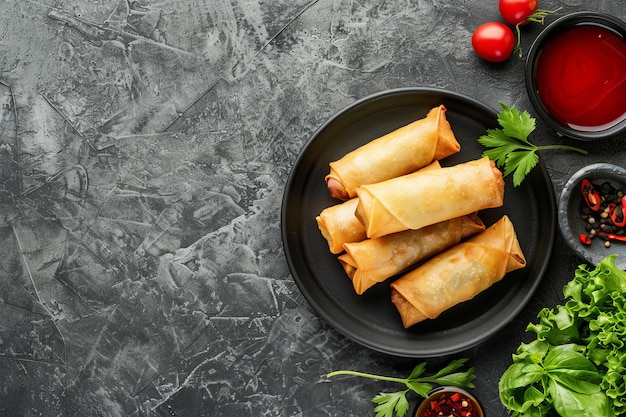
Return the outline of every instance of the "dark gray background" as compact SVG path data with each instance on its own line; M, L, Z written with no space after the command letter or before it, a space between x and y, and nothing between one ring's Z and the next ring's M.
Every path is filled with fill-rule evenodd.
M470 36L478 25L499 18L496 0L416 0L412 1L350 0L166 0L162 1L4 0L0 5L0 297L0 416L373 416L371 397L380 391L402 387L360 379L327 380L322 376L335 369L354 369L404 377L420 360L392 357L360 347L333 330L312 311L294 283L285 261L280 235L280 203L290 168L308 137L332 115L358 99L390 88L431 86L465 94L497 109L499 100L534 113L524 88L524 59L513 58L500 66L482 62L471 51ZM506 415L497 396L497 382L538 311L561 301L561 289L581 261L565 246L559 234L550 269L533 299L509 327L480 346L454 357L468 357L477 374L475 391L490 417ZM564 151L541 154L558 195L568 177L583 165L600 161L626 165L626 148L623 138L599 143L576 143L590 151L587 157ZM541 1L540 9L601 10L626 20L623 1ZM540 120L533 140L539 144L571 142L557 136ZM526 51L542 27L534 25L523 28L522 45ZM451 358L431 358L428 365L434 369Z

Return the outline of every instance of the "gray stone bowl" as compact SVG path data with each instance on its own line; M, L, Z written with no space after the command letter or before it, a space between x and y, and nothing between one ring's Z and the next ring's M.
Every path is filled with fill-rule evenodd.
M609 248L604 247L604 240L595 237L590 245L582 244L579 237L581 233L585 233L586 222L581 217L581 212L584 202L580 187L582 180L586 178L593 183L602 183L607 181L617 188L626 189L626 168L606 163L596 163L582 168L569 179L562 191L558 205L558 221L560 230L568 246L582 259L590 266L595 266L607 256L613 254L617 254L616 264L621 270L626 270L626 242L612 242Z

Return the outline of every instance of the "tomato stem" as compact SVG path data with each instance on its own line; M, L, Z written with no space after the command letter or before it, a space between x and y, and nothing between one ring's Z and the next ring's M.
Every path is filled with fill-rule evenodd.
M539 23L543 25L545 21L545 17L550 14L554 14L561 10L563 8L561 7L558 8L554 10L536 10L535 12L525 19L525 21L530 22L534 22Z
M536 10L533 14L529 16L521 22L515 25L516 35L517 40L514 50L520 58L524 55L521 47L521 35L520 26L526 23L531 22L539 23L543 25L545 21L545 17L549 14L554 14L561 10L562 6L554 10Z
M517 52L519 58L520 58L524 55L523 54L521 46L521 37L520 24L516 24L518 25L515 25L516 33L516 44L513 50Z

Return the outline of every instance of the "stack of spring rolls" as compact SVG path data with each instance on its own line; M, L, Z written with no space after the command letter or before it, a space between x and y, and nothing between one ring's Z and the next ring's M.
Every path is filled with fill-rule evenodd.
M391 300L398 310L405 328L425 320L435 318L448 309L472 298L504 277L507 273L524 267L526 262L510 219L506 215L487 229L477 214L480 210L503 206L504 182L500 170L486 157L444 168L439 161L461 150L446 116L446 108L441 105L430 110L425 117L374 140L330 163L330 172L325 178L330 195L343 201L325 209L315 218L322 235L327 240L330 252L337 255L357 294L361 295L371 287L392 277L401 276L391 284Z

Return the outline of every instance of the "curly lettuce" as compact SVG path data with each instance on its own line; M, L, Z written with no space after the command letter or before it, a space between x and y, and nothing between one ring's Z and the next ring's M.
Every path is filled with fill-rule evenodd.
M499 383L499 390L502 403L510 410L513 417L524 416L538 417L558 415L562 417L595 416L614 416L626 413L626 322L626 272L619 269L615 264L616 255L609 255L593 269L581 264L576 271L572 280L565 285L563 292L566 302L553 308L544 308L538 314L538 322L528 324L527 331L536 333L536 339L528 344L522 343L513 357L513 363L502 376Z

